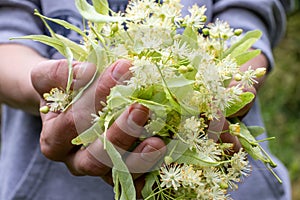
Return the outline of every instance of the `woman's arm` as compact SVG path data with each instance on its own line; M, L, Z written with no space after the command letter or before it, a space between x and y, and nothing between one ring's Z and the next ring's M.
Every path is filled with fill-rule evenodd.
M38 114L39 112L39 102L40 102L38 93L34 89L31 82L30 74L31 68L40 62L47 59L44 58L32 49L23 45L15 44L2 44L0 47L0 87L0 102L8 105L12 107L19 108L31 113Z

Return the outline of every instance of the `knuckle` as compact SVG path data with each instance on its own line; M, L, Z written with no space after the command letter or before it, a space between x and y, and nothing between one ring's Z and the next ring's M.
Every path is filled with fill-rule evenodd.
M55 152L52 147L52 146L49 141L50 140L46 138L41 136L40 141L40 148L43 155L47 158L51 160L57 160L56 155L55 157Z
M76 173L89 175L92 176L101 176L105 175L108 171L109 169L95 158L89 151L86 151L86 155L84 158L80 159L77 169L78 169Z
M124 150L130 147L135 139L136 138L134 138L130 136L126 136L128 137L125 141L123 138L119 137L114 137L110 139L116 148L119 148L120 150Z
M98 81L98 83L96 87L96 94L102 94L100 95L105 96L109 95L111 88L117 84L113 79L109 78L100 78Z
M68 72L67 61L65 60L58 60L56 64L52 66L52 67L48 75L49 80L51 80L59 82L63 79L62 78L66 79L64 78L67 76Z

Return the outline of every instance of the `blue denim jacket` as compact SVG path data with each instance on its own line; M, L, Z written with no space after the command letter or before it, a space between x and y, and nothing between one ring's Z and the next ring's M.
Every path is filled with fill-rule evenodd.
M41 128L40 118L31 115L20 110L16 110L7 106L2 107L2 139L0 163L0 200L80 200L84 199L91 200L110 199L114 198L112 187L108 185L98 177L78 177L72 176L63 163L55 162L46 159L40 151L39 142L39 135ZM231 26L241 28L245 30L260 29L264 32L264 37L256 44L267 56L272 67L273 61L271 49L277 43L284 33L285 21L285 15L284 10L279 1L273 0L184 0L185 8L182 13L187 13L187 7L195 3L204 4L208 7L207 15L209 21L220 18L228 21ZM44 28L38 19L32 15L34 9L39 9L45 16L60 18L81 26L81 19L74 5L73 0L62 0L58 1L46 0L0 0L0 43L9 43L8 38L24 35L35 34L45 34ZM288 173L283 165L275 159L279 166L275 170L283 180L284 184L279 184L275 178L269 173L261 163L250 160L254 171L239 187L239 191L231 192L233 199L243 199L272 200L277 199L290 200L290 189ZM45 57L58 58L58 54L46 46L30 41L17 41L31 47ZM246 124L263 126L258 105L256 103L244 120ZM110 5L113 10L125 10L127 0L110 0ZM80 40L77 35L52 24L54 30L74 40ZM263 146L268 149L267 144Z

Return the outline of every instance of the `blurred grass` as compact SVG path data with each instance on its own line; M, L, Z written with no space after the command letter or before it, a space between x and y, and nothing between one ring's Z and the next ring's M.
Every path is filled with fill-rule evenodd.
M274 50L276 65L263 87L259 93L264 120L270 137L275 135L276 139L270 142L270 147L272 151L288 168L291 177L293 188L293 199L300 199L300 144L300 78L300 13L299 9L298 11L289 16L287 30L285 38L281 42Z

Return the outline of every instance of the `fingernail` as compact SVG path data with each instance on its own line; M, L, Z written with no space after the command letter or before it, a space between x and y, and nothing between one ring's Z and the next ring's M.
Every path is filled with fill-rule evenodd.
M145 161L156 161L161 157L162 153L157 149L149 145L147 145L143 148L141 156Z
M129 78L130 76L130 72L128 71L130 64L129 62L125 61L118 61L115 65L112 71L112 76L114 80L120 82L125 80Z
M76 77L73 78L76 78L76 80L80 80L84 75L88 66L88 64L86 63L81 63L77 65L75 65L77 66L73 69L76 70Z
M128 123L130 125L137 126L139 127L144 126L148 119L149 114L148 109L138 104L134 104L136 105L132 105L132 106L129 110Z
M127 120L127 129L128 129L127 133L135 137L138 137L143 132L145 123L147 122L149 114L147 108L144 107L138 104L134 104L136 105L132 105L129 109L129 114Z

